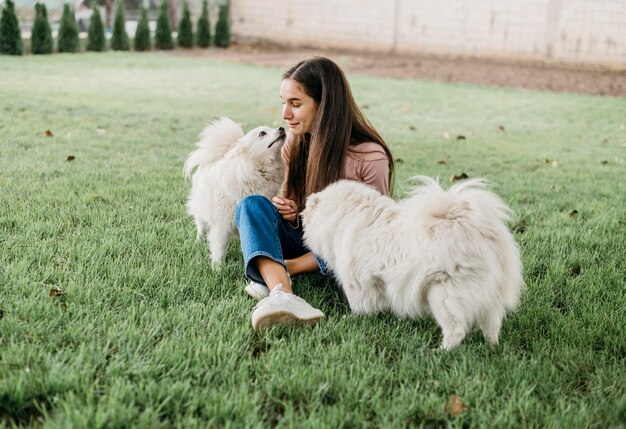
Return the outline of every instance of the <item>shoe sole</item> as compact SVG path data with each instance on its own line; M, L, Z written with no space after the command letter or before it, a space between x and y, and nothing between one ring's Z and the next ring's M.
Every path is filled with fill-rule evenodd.
M258 319L256 325L253 327L256 334L257 333L275 326L305 325L313 325L325 316L323 315L307 319L302 319L297 317L293 314L288 312L275 312L277 313L272 313Z

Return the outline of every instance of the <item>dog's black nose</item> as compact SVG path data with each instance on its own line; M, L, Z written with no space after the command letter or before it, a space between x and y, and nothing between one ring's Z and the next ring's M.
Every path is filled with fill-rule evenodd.
M279 131L281 132L285 132L285 129L283 127L279 127Z

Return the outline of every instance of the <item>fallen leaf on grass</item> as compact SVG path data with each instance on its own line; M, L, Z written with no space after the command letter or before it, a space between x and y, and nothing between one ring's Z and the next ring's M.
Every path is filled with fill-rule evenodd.
M504 126L500 125L501 126L498 126L496 130L497 130L497 132L501 134L505 132L505 130Z
M412 108L410 104L404 104L401 106L401 110L404 112L407 112L411 110L411 108Z
M526 232L527 230L527 223L523 220L513 226L512 230L514 233L518 233L522 234Z
M405 161L401 158L397 158L393 161L396 163L402 163Z
M360 107L363 109L368 109L371 107L367 104L364 104Z
M555 160L545 159L544 163L545 162L547 164L552 164L550 165L554 168L558 167L558 162Z
M75 156L71 155L68 155L66 159L66 161L71 161L75 160Z
M449 164L448 160L442 159L444 160L438 160L437 162L438 164L449 165Z
M59 289L56 287L52 287L49 292L49 296L54 297L61 297L63 294L63 292Z
M44 132L44 135L47 137L53 137L53 133L52 132L50 129L46 129Z
M459 135L455 138L458 140L466 140L466 136L462 135Z
M416 131L416 127L411 125L410 127L409 125L409 129L412 131Z
M448 132L444 132L442 136L443 136L444 139L448 139L450 138L450 134Z
M461 174L457 175L452 175L450 179L450 182L453 183L460 180L464 180L469 178L469 177L466 173L462 172Z
M602 160L601 163L602 165L606 165L610 163L609 162L608 160Z
M101 128L98 128L96 131L98 135L104 135L106 134L106 130Z
M576 216L578 213L579 212L575 209L569 212L569 216L572 217Z
M464 403L458 395L451 395L446 403L444 407L444 412L452 417L456 417L461 414L468 411L469 408L467 404Z

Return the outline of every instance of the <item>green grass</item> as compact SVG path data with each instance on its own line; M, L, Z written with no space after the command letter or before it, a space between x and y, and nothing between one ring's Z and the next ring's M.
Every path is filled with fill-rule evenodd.
M211 271L206 245L195 241L195 228L183 205L190 185L182 179L182 164L203 127L218 115L229 115L249 129L262 123L277 126L280 122L279 81L282 70L155 54L107 53L0 59L0 426L90 427L559 427L623 427L626 420L626 292L626 206L625 201L626 103L623 99L357 76L349 76L358 102L387 140L397 160L397 198L409 190L408 177L418 174L437 176L446 183L452 174L486 177L517 214L510 223L522 250L527 290L518 311L505 320L498 348L491 350L477 331L452 353L438 350L442 335L433 320L398 320L391 316L359 317L351 314L340 289L330 280L314 274L295 279L296 292L328 316L315 328L278 328L257 337L249 325L253 301L246 296L239 243L232 242L224 270ZM443 408L453 394L469 407L457 416Z

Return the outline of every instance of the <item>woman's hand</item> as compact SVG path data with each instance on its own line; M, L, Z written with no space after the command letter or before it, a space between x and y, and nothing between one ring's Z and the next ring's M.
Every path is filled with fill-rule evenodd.
M272 200L273 205L277 208L279 212L283 219L289 222L296 222L298 210L295 201L280 197L273 197Z

